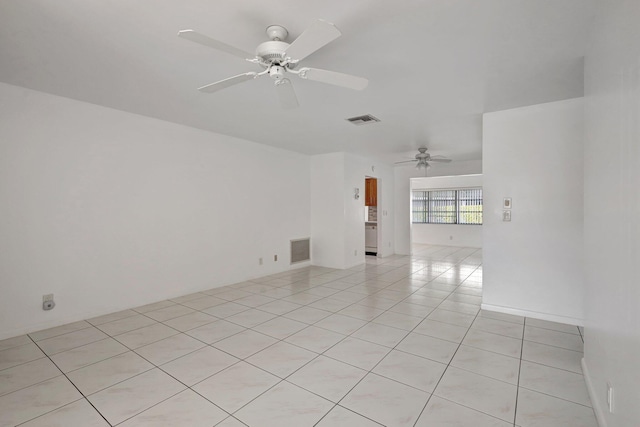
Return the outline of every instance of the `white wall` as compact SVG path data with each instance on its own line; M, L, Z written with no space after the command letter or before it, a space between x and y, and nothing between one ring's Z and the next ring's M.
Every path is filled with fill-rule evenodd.
M394 254L393 221L393 190L394 180L391 168L380 164L372 160L343 152L313 156L311 160L311 197L312 261L314 265L336 268L348 268L365 262L364 238L365 180L367 176L378 178L378 202L378 257ZM360 198L356 200L354 196L354 188L359 188Z
M0 83L0 197L2 217L0 224L0 339L14 335L288 269L289 240L310 235L309 157L233 138ZM42 294L55 293L57 308L47 313L41 309ZM280 254L278 263L273 262L273 254ZM257 265L262 255L265 265Z
M424 170L418 170L412 166L394 166L394 188L393 192L394 202L394 207L395 253L403 255L409 255L411 251L411 221L410 202L411 198L410 179L412 178L425 176ZM482 160L466 161L454 161L452 163L444 164L434 164L428 171L428 176L448 176L474 174L478 174L482 173Z
M412 224L411 231L411 235L412 243L419 244L440 245L458 247L463 247L482 248L482 226L474 225L467 225L449 224L445 225L439 224Z
M583 272L583 100L580 98L485 114L483 130L483 195L484 199L483 230L483 307L540 318L576 324L583 324L584 277ZM504 197L512 197L512 222L502 222L502 205Z
M343 268L345 256L344 239L345 228L344 209L344 153L331 153L322 155L311 156L311 254L313 264L332 268Z
M482 226L474 225L442 224L411 224L411 243L452 246L457 247L467 247L482 248ZM411 190L459 189L466 188L482 187L482 175L477 174L475 175L468 175L410 178L410 184Z
M611 0L597 3L592 45L586 57L585 76L586 123L585 164L585 221L584 225L586 272L585 325L585 348L583 366L593 405L602 427L618 427L637 426L640 419L640 288L638 276L638 266L640 259L640 204L638 195L640 183L640 28L638 21L640 14L640 1ZM608 382L614 387L614 413L608 413L605 387Z

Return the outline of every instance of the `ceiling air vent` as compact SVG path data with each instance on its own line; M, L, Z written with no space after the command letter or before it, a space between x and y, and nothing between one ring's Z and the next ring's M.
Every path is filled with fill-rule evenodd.
M355 125L363 125L378 122L381 120L377 118L370 114L359 116L345 119Z

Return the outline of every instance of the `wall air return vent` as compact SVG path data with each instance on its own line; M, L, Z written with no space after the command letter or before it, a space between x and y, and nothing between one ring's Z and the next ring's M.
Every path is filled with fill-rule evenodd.
M373 123L380 122L380 119L377 118L370 114L359 116L349 118L345 119L353 124L359 126L362 125L369 124Z
M294 264L311 260L310 259L310 238L306 238L300 239L291 240L291 264Z

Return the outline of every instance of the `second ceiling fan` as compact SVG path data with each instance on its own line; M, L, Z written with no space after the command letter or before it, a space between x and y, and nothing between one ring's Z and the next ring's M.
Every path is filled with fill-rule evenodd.
M277 25L270 26L265 30L270 40L262 43L257 48L255 54L250 53L209 37L190 29L179 31L178 36L186 39L227 53L242 58L263 68L262 72L247 72L198 88L203 92L212 93L225 88L266 75L272 77L281 105L285 108L294 108L299 105L295 92L288 76L295 75L301 78L335 85L357 90L363 90L368 84L368 80L364 78L342 73L309 67L299 67L299 62L332 41L341 36L341 32L332 24L323 20L317 20L290 44L285 41L289 33L284 27Z
M427 147L422 147L418 149L419 153L414 156L416 157L412 160L403 161L395 162L395 164L403 164L414 163L417 169L428 168L430 167L430 162L435 162L448 163L453 160L446 158L442 156L431 156L430 153L427 153Z

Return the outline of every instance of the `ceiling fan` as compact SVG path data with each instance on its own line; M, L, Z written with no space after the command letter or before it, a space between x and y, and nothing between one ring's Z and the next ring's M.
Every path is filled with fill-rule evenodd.
M426 147L421 147L418 149L419 153L415 155L415 159L411 160L396 162L394 163L396 164L415 163L417 169L428 168L430 167L430 162L450 163L453 160L443 157L445 156L432 156L428 153Z
M211 93L250 80L266 75L272 77L281 105L285 108L294 108L299 105L292 85L287 76L296 75L301 78L335 85L357 90L363 90L368 84L368 80L364 78L327 70L307 67L298 68L299 62L337 38L341 36L341 32L331 23L321 20L317 20L290 44L284 41L288 35L288 31L280 25L272 25L266 28L266 33L270 40L262 43L257 47L255 55L204 35L190 29L182 30L177 33L179 37L213 48L244 59L263 68L262 72L249 72L241 74L198 88L202 92Z

